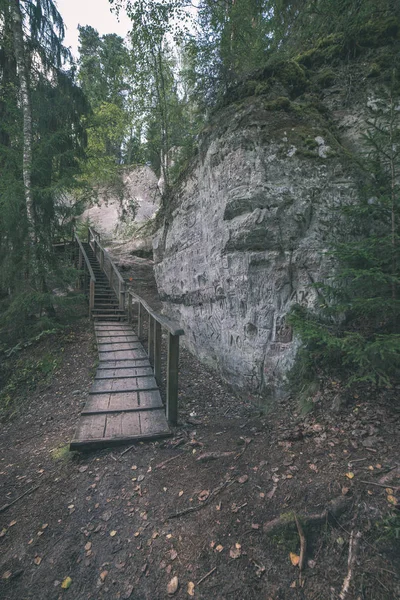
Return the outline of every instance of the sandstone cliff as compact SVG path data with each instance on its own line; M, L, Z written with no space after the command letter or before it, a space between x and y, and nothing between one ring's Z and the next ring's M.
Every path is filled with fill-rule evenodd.
M345 60L333 38L317 49L269 69L234 92L233 101L215 115L203 137L199 153L189 174L176 190L165 213L164 223L153 242L157 284L168 313L179 318L186 333L185 342L202 359L215 366L232 384L254 391L275 394L280 391L296 353L297 343L284 317L294 303L313 305L317 299L311 284L324 278L331 268L324 254L328 237L340 226L334 210L342 203L352 202L359 192L359 173L355 165L362 152L362 137L369 106L373 106L375 97L388 56L385 48L377 50L366 59ZM330 66L326 66L328 51Z

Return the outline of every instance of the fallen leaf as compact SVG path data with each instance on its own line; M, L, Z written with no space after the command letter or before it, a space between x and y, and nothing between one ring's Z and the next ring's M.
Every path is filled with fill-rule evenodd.
M11 571L7 571L3 573L2 578L3 579L7 580L12 576L12 572Z
M242 476L237 479L238 483L242 484L248 481L249 478L248 475L244 475Z
M195 586L193 582L188 582L187 591L188 595L190 596L194 596L195 594Z
M392 488L385 488L386 493L389 495L393 495L394 491Z
M36 564L38 567L41 564L42 560L42 558L38 556L36 556L33 561L35 565Z
M81 473L84 473L88 468L88 466L86 465L84 466L79 467L78 471Z
M253 528L251 529L258 530L260 527L260 525L256 523L252 523L251 527Z
M388 495L387 498L387 500L389 503L395 505L396 507L398 503L397 498L392 495Z
M167 586L167 593L171 595L176 593L176 592L178 589L179 585L179 581L177 575L170 580L170 581Z
M313 471L317 473L318 473L318 467L314 464L309 464L309 468Z
M307 563L310 569L311 567L311 569L315 568L316 564L316 561L312 559L309 559Z
M220 553L223 549L223 546L220 544L218 544L215 548L216 551Z
M71 577L66 577L63 581L61 585L62 590L63 589L67 589L71 586L72 582L72 581Z
M180 498L183 494L184 492L185 491L181 490L178 495Z
M219 504L216 505L216 510L220 511L222 506L222 501L220 501Z
M241 555L241 545L237 543L233 546L230 548L230 557L233 559L238 559Z
M46 523L42 525L42 530L45 530L48 526L48 524Z
M104 582L108 574L108 572L109 571L105 570L104 571L100 573L100 578L102 582Z
M88 551L91 549L92 545L92 543L91 542L87 542L84 547L85 550Z
M349 489L351 489L347 487L343 487L341 491L342 495L346 495L349 493Z
M295 553L290 552L290 560L293 566L297 566L298 565L300 560L300 556L295 554Z
M173 548L170 552L170 558L172 561L176 559L178 555L177 551L174 549Z
M137 479L138 482L140 482L144 480L145 476L143 475L139 475Z
M114 530L110 532L110 536L113 537L117 534L117 531Z
M278 486L274 485L271 491L267 493L267 498L271 500L274 495L277 489L277 487Z
M290 588L296 588L296 581L293 581L290 586Z
M17 520L14 520L9 523L9 527L10 527L14 526L17 522Z
M0 538L5 536L7 532L7 529L5 528L3 528L0 533Z
M210 491L208 490L202 490L198 496L198 500L200 501L204 501L209 497Z
M353 479L354 477L354 473L352 472L348 472L344 475L349 479Z

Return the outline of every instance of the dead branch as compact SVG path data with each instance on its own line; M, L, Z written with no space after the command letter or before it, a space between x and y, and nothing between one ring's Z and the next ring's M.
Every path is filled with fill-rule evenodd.
M190 513L195 512L201 509L205 506L209 504L213 499L225 489L229 487L235 483L235 480L228 480L223 482L212 491L206 500L203 501L199 504L194 506L188 507L179 512L168 515L166 519L167 520L180 517Z
M221 458L232 456L235 453L232 451L228 452L210 452L204 453L198 456L197 461L200 462L207 462Z
M339 596L340 600L344 600L349 590L350 584L352 578L355 561L361 535L359 531L354 535L354 530L352 530L350 536L349 548L348 559L348 571L346 576L343 582L342 588Z
M217 567L215 567L212 569L206 574L197 582L197 586L198 586L213 573L214 573Z
M350 502L350 500L342 496L339 496L331 501L323 512L319 513L301 515L300 517L305 524L310 525L318 525L323 523L332 516L334 518L338 517L345 512ZM263 529L264 533L268 534L272 534L278 529L289 526L296 522L294 513L282 517L278 517L269 522L264 524Z
M235 461L239 459L245 452L250 444L252 440L251 438L247 438L246 440L245 438L245 444L243 448L235 457Z
M393 489L393 490L397 490L400 489L400 487L398 486L394 486L387 484L376 483L371 481L359 480L358 480L359 482L367 485L371 485L383 488L385 488L385 489L389 487Z
M25 496L33 492L40 487L40 484L26 491L11 502L6 504L1 507L0 508L0 513L4 512L5 511Z
M122 452L121 452L120 456L123 456L124 455L134 448L136 447L133 445L129 447Z
M155 469L160 469L164 468L164 466L176 459L180 457L183 453L180 453L160 463L155 466Z
M300 573L302 573L304 566L306 554L307 544L303 529L299 519L298 518L296 514L294 516L300 540L300 550L299 567Z

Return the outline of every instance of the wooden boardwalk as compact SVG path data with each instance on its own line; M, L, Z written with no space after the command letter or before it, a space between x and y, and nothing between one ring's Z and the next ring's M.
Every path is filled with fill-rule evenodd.
M160 394L148 357L138 338L129 323L100 321L95 323L95 330L99 355L99 363L94 382L90 391L88 400L83 408L75 434L70 446L70 450L87 450L129 443L138 440L155 439L171 435Z

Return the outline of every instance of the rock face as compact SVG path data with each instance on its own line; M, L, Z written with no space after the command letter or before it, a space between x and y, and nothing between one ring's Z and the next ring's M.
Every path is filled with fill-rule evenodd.
M100 200L98 205L93 206L85 211L82 218L89 218L97 229L105 235L116 237L123 233L124 227L134 224L140 225L146 222L154 215L160 204L161 194L158 187L157 178L153 171L147 166L140 166L124 172L123 177L124 190L122 199L117 198L115 194L108 193L104 199L100 191Z
M349 103L348 74L344 66L331 76L328 87L320 90L318 102L311 103L304 90L307 83L303 68L297 63L296 70L298 80L286 87L275 78L274 95L252 96L237 100L216 115L201 143L199 154L191 172L174 194L162 227L153 241L156 281L167 313L179 319L185 331L185 342L196 355L218 369L230 383L238 387L275 396L283 391L287 372L293 363L298 345L285 318L293 303L314 307L318 299L311 283L326 279L333 267L324 253L328 237L341 227L336 210L341 204L354 202L359 193L359 175L349 157L352 152L359 152L368 104L372 97L368 89L368 74L355 67L353 95ZM299 81L303 88L296 94L291 92Z
M154 240L155 273L160 294L169 313L179 317L185 331L185 341L193 352L219 369L232 384L254 391L277 393L296 352L291 329L285 324L285 316L293 303L312 305L315 301L315 292L309 287L312 282L320 279L325 269L323 255L326 232L333 227L332 208L349 199L356 193L354 180L333 149L322 124L285 110L273 110L254 98L238 111L228 109L223 116L224 128L218 127L203 144L203 153L191 175L178 192L170 219Z

